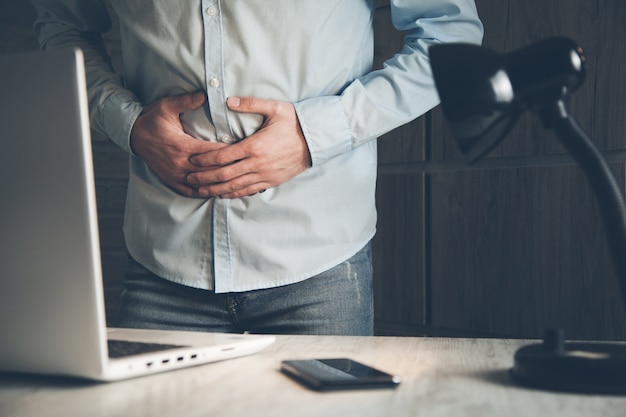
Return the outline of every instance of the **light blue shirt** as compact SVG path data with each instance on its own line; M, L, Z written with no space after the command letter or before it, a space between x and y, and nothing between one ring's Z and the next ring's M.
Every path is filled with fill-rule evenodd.
M301 281L336 266L358 252L375 234L376 137L412 120L439 104L431 75L427 51L430 45L443 42L481 42L483 30L473 0L390 0L394 28L406 33L404 47L379 70L372 72L374 0L109 0L120 21L125 80L112 71L100 37L112 24L101 0L34 0L39 16L35 26L43 48L78 45L85 52L92 126L130 153L130 169L124 230L129 253L146 268L167 279L190 286L224 292L269 288ZM255 132L263 121L259 116L230 112L225 105L227 96L250 96L293 102L312 157L312 166L288 182L257 195L236 199L193 199L179 195L159 180L141 159L132 154L128 143L131 127L144 106L160 98L205 89L209 100L203 108L182 115L183 128L197 139L233 143Z

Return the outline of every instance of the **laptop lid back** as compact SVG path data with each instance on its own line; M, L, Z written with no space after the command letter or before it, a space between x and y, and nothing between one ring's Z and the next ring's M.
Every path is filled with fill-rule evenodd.
M96 205L88 115L82 54L79 50L63 50L0 56L0 133L2 140L0 161L0 370L62 374L84 372L96 373L104 366L106 335Z

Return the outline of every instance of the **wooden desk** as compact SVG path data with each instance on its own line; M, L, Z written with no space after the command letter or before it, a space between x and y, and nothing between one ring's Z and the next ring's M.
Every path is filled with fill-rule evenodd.
M626 397L560 394L524 389L511 384L507 373L512 364L514 351L525 342L514 340L426 338L279 336L274 344L257 355L173 372L109 384L96 384L60 378L44 378L20 375L0 374L0 417L74 417L122 416L129 417L259 416L380 417L429 416L511 417L518 416L626 416ZM306 389L286 377L277 370L282 359L349 356L400 376L404 379L397 390L385 390L318 393Z

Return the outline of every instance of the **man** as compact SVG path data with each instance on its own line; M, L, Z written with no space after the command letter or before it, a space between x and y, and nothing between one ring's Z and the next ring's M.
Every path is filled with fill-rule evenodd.
M128 326L217 331L370 335L373 330L371 251L369 243L375 232L376 138L426 112L438 103L426 52L430 44L453 41L481 42L482 29L473 0L390 0L394 27L407 33L404 48L379 71L372 71L373 45L372 21L376 0L108 0L120 20L125 80L112 71L100 34L110 28L109 14L102 0L34 0L39 15L35 27L43 49L73 45L81 47L85 55L92 125L130 153L130 170L124 231L131 259L122 302L121 325Z

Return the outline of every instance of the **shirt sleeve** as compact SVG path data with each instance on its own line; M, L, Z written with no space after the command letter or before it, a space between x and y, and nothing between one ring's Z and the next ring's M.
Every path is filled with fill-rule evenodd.
M111 21L106 7L101 0L33 0L32 2L37 12L37 16L34 26L41 48L44 49L71 47L78 47L83 51L87 82L91 128L113 140L120 147L130 152L130 131L135 120L143 108L134 94L124 87L123 79L115 72L101 36L111 28Z
M397 30L405 32L405 44L400 52L385 62L383 68L369 73L353 82L338 96L325 96L307 99L294 104L311 154L313 165L317 165L380 136L420 116L438 104L439 100L431 73L427 49L434 44L449 42L459 42L478 43L482 42L483 28L473 0L390 0L393 25Z

